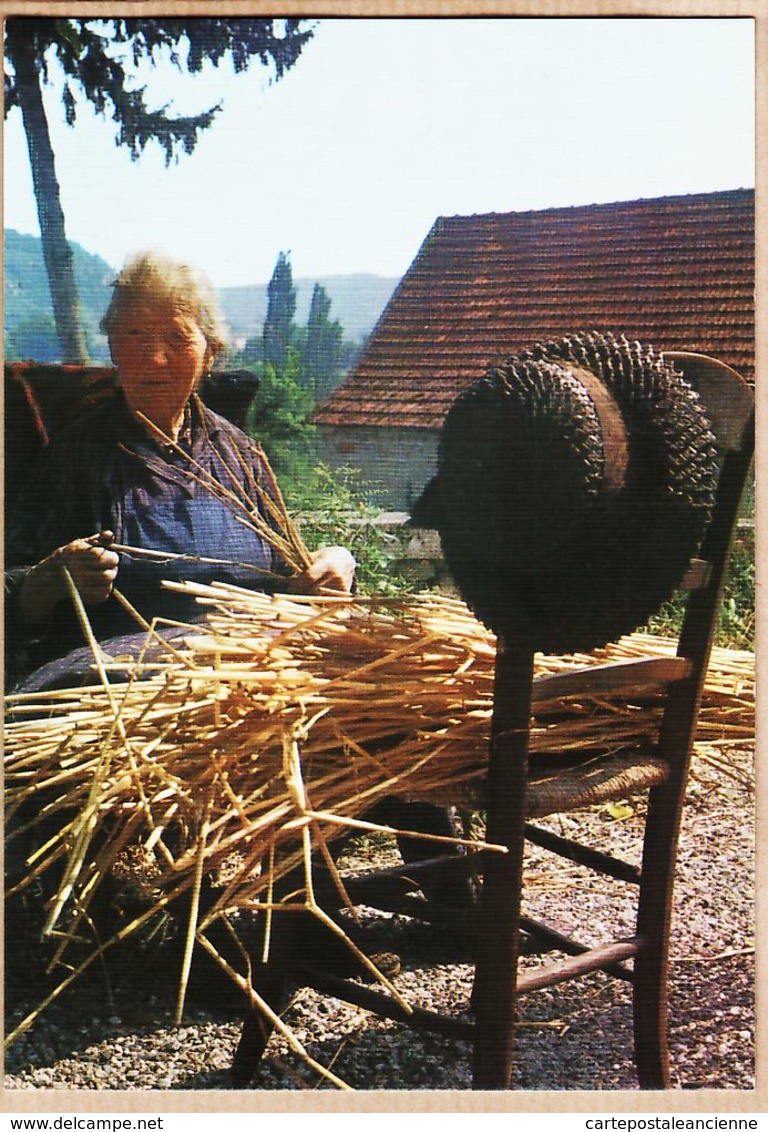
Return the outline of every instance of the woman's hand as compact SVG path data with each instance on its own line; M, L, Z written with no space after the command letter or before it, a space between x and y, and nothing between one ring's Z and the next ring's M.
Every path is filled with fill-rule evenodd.
M59 548L28 571L20 592L20 608L22 616L30 623L41 621L50 614L58 603L69 595L62 567L66 568L86 605L103 603L111 594L118 572L119 556L108 547L113 538L112 532L104 531L96 538L75 540Z
M294 592L310 594L324 592L350 593L353 585L356 562L351 553L343 547L331 547L320 550L313 555L311 565L301 574L294 579L291 588Z

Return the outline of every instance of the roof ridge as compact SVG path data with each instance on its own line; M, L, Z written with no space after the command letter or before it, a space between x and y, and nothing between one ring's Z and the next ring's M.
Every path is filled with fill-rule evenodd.
M576 211L595 210L615 210L642 205L661 205L667 202L674 205L682 202L710 204L714 203L716 198L733 198L737 196L751 197L754 202L755 189L748 187L736 187L731 189L708 192L673 194L660 197L642 197L601 202L586 202L581 204L548 206L543 208L517 209L466 214L440 214L434 223L450 221L474 220L534 216L538 217L548 214L571 214Z

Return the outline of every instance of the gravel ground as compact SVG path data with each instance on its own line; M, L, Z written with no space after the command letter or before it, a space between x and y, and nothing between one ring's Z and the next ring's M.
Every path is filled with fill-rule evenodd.
M686 807L677 889L670 992L670 1038L675 1089L754 1089L754 833L751 759L744 753L728 752L728 774L699 759ZM46 1011L6 1052L5 1090L231 1090L229 1070L240 1030L238 1005L219 987L199 988L180 1027L173 1024L173 994L169 978L129 961L109 982L96 971ZM632 1059L631 1004L628 986L597 972L580 981L530 995L522 1001L516 1086L524 1090L636 1089ZM469 1089L472 1082L468 1044L404 1028L303 989L296 996L283 1017L311 1055L356 1089ZM587 925L599 939L632 926L632 893L535 849L527 865L526 912L544 915L563 931ZM390 917L375 929L383 946L402 956L402 970L394 982L407 998L424 1006L466 1012L472 984L467 954L433 930L402 917ZM640 802L626 810L597 809L577 818L550 819L551 828L588 827L594 841L635 861L640 851ZM250 1083L254 1090L290 1090L317 1087L318 1078L281 1038L274 1035ZM11 941L6 988L7 1030L39 1002L41 981L34 950ZM392 852L385 845L366 845L358 850L365 862Z

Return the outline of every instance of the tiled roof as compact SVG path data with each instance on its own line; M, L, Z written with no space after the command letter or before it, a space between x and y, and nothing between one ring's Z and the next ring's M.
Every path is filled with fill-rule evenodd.
M645 342L660 350L686 350L709 354L729 364L751 381L754 374L754 190L739 190L527 212L438 218L384 311L353 373L314 414L319 424L438 428L454 398L466 385L482 375L494 358L516 352L540 340L582 330L608 331Z

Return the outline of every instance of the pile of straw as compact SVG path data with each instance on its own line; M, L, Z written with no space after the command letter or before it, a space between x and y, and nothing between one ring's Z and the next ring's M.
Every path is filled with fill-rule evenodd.
M208 614L179 645L165 645L160 660L137 657L123 682L9 698L6 731L5 789L9 838L33 844L15 891L25 891L39 876L57 876L43 931L57 943L53 963L67 971L53 998L109 947L140 931L160 909L185 898L187 946L180 979L180 1017L194 942L207 951L285 1033L284 1026L252 989L246 966L236 971L209 940L212 924L225 923L236 934L236 911L257 910L269 920L275 911L307 909L338 933L313 896L312 859L318 852L344 891L327 846L334 838L369 827L364 814L387 794L453 802L484 773L491 715L495 640L458 600L427 594L400 602L340 597L271 597L229 586L187 584L177 587L195 593ZM539 708L532 735L532 752L554 752L577 738L584 750L601 752L638 741L651 728L656 705L575 700ZM750 742L754 735L754 670L752 654L715 650L700 720L699 738L708 744ZM110 939L93 940L88 909L98 889L129 851L151 879L152 905L138 910ZM673 644L637 633L592 655L536 659L541 674L612 659L672 652ZM303 868L303 890L281 900L274 895L278 880ZM199 896L204 877L221 877L212 903L203 909ZM11 1041L34 1021L39 1009L8 1036ZM85 959L74 946L91 935Z

